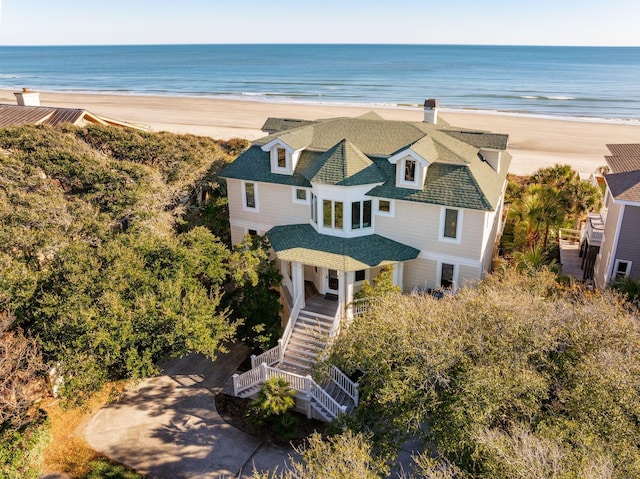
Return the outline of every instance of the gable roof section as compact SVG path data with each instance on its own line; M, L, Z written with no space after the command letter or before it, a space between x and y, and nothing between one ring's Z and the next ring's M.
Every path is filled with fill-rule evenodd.
M300 262L305 264L346 271L354 271L414 259L419 255L420 251L414 248L376 234L353 238L344 238L320 234L309 224L299 224L295 225L277 226L267 232L267 236L278 258L282 260Z
M635 203L640 203L640 144L616 144L614 145L606 145L613 154L612 156L604 156L612 172L604 176L605 180L613 197L617 200Z
M305 168L300 173L311 182L325 184L348 186L371 184L385 182L384 178L373 161L366 156L347 140L343 139L336 145L316 158Z

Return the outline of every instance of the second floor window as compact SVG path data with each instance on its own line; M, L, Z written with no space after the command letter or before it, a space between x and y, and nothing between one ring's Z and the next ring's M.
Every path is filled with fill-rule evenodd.
M244 183L245 203L245 207L247 208L256 209L256 203L255 184L247 182L248 183Z
M341 202L329 200L323 200L323 226L327 228L339 229L343 229L343 203Z
M457 238L458 216L458 210L452 209L446 209L445 212L444 225L443 236L446 238L455 239Z
M368 228L372 226L371 218L372 214L372 201L370 200L359 202L352 202L352 229Z
M310 210L310 214L312 223L316 224L317 222L317 198L314 193L311 193Z

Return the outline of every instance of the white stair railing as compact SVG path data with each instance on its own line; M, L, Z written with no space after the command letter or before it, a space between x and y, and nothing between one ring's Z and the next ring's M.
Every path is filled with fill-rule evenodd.
M251 367L255 368L262 364L262 363L266 363L268 366L272 366L276 364L280 361L280 343L278 345L264 352L259 355L251 355Z
M303 292L299 292L295 299L294 304L291 310L289 318L285 329L282 336L278 341L279 351L279 362L282 362L284 359L284 354L290 340L303 303Z
M332 364L330 371L332 381L353 400L356 407L358 406L359 398L359 389L358 391L359 384L352 381L338 368Z
M320 386L315 382L311 376L303 376L274 368L262 363L261 365L242 374L234 374L233 379L234 395L238 396L244 392L273 377L278 377L287 381L290 387L299 393L304 393L307 397L311 404L316 410L330 419L334 419L340 414L346 412L347 406L339 404ZM317 404L315 405L311 399L315 400Z

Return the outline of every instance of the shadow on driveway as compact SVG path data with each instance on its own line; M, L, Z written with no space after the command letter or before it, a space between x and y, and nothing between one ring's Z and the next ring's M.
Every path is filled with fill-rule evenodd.
M198 477L215 479L250 478L254 465L260 471L282 469L288 462L288 456L294 454L292 449L267 444L238 430L222 420L215 408L214 396L249 354L249 349L241 344L229 345L229 352L212 361L200 355L192 355L164 364L163 375L145 380L127 391L118 402L106 406L94 416L85 429L85 437L93 449L150 477L167 479Z

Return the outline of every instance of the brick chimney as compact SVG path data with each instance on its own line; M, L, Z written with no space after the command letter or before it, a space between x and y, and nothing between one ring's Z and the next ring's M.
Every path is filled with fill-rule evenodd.
M23 88L21 92L13 93L16 97L18 106L40 106L39 92L30 91L28 88Z
M438 99L426 99L424 103L424 122L426 123L437 124L438 103Z

